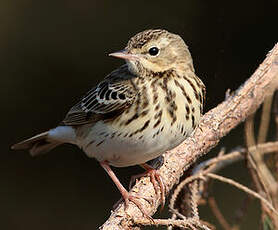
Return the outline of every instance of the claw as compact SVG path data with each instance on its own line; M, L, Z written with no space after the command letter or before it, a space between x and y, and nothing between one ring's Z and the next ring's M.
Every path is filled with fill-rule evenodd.
M129 193L125 193L127 194L123 195L125 210L127 210L129 205L129 202L131 202L135 204L146 218L150 220L150 221L154 223L154 221L152 217L146 213L140 202L139 203L137 199L144 198L142 199L146 199L144 197L131 195Z
M129 185L129 189L131 189L132 184L139 178L145 176L149 176L150 178L151 183L153 184L156 195L157 193L158 195L160 190L161 207L160 211L162 211L165 205L165 187L162 179L158 171L147 164L143 164L141 165L146 171L144 173L132 176ZM158 186L157 184L158 182Z

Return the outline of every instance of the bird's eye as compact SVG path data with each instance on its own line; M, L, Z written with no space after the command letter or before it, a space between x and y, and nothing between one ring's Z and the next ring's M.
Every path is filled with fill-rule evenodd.
M154 46L155 47L151 47L148 52L150 52L148 53L152 56L157 56L159 52L159 49L158 48Z

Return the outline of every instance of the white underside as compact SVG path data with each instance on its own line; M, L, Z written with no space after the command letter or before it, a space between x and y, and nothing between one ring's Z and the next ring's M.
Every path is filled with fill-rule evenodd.
M118 137L110 138L106 138L99 134L102 132L108 133L112 133L116 130L111 129L111 126L107 127L103 122L98 122L90 132L85 139L81 138L78 144L89 157L93 157L100 161L106 160L112 165L118 167L124 167L141 164L146 162L159 156L166 151L175 147L181 143L186 137L178 134L181 132L176 132L175 128L173 128L177 126L170 127L170 125L164 125L164 131L170 130L167 132L162 132L153 138L153 134L157 132L156 128L151 132L145 133L143 138L139 139L136 135L132 137L124 137L124 135ZM90 144L93 138L95 140L93 144ZM105 138L104 142L101 141ZM101 132L98 130L102 130Z
M88 131L85 136L79 137L76 134L76 129L69 126L59 126L49 131L49 138L61 141L67 143L76 144L85 152L87 156L95 158L99 161L108 161L110 165L118 167L124 167L141 164L160 156L164 152L173 148L180 144L186 137L181 135L177 130L179 127L178 123L172 127L169 125L164 125L164 130L153 138L153 134L159 130L154 128L153 132L145 133L143 138L139 139L137 134L133 137L116 136L113 138L105 137L103 133L112 133L116 131L111 126L107 126L102 122L97 122L94 126L88 125L81 126L80 129ZM192 130L188 130L190 134ZM98 144L103 141L103 143Z

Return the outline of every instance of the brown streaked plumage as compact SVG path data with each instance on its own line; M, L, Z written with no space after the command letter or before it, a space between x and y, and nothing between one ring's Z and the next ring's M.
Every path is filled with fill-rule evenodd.
M195 75L192 59L189 50L181 37L165 30L155 29L157 30L147 30L137 34L130 39L124 51L109 54L112 56L125 59L127 63L108 75L105 79L92 89L74 106L70 110L60 125L55 128L12 146L13 149L28 149L32 155L44 153L61 144L68 143L77 145L89 156L97 159L115 183L124 198L126 206L130 200L135 204L146 214L136 199L138 198L131 195L121 184L109 166L124 167L138 164L147 170L146 174L150 175L155 191L160 192L155 181L159 182L162 204L165 201L163 182L156 170L147 165L146 162L159 156L164 152L177 146L191 134L198 124L202 113L205 94L205 87L201 80Z

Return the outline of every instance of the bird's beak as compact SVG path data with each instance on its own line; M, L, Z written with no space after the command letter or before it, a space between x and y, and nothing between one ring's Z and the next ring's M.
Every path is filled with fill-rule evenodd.
M128 60L138 60L138 56L137 55L128 53L127 50L122 50L117 52L111 53L108 55L110 56L123 59Z

